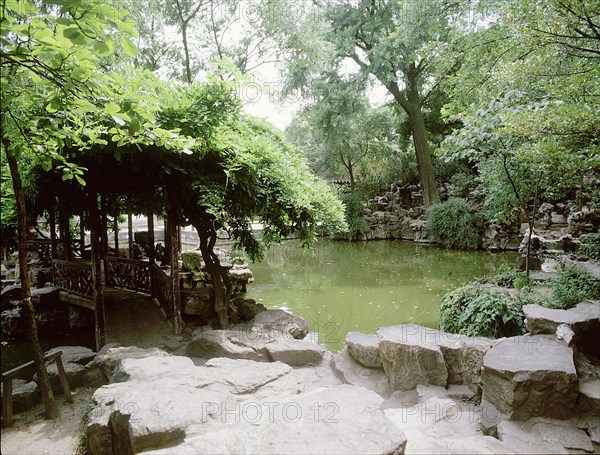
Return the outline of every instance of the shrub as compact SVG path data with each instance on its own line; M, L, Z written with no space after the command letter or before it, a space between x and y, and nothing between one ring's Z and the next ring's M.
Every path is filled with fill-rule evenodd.
M439 325L441 330L471 336L483 336L493 338L498 338L523 334L525 330L521 302L497 291L489 290L482 290L468 285L444 295L440 311Z
M341 200L345 207L345 217L348 227L348 240L353 240L356 238L356 234L365 230L368 228L368 224L363 216L363 200L361 194L357 192L342 193Z
M460 199L451 199L444 203L434 205L427 211L427 222L426 229L431 240L444 246L449 248L466 249L477 249L480 242L481 238L476 217L469 212L469 207L467 203Z
M587 234L582 237L582 241L585 240L579 249L578 253L591 259L600 260L600 233L593 234Z
M587 299L600 299L600 281L584 270L574 267L563 267L560 273L560 277L552 281L551 285L553 290L552 298L546 305L555 308L568 309Z
M509 266L501 266L496 273L492 276L491 281L500 287L515 288L519 290L530 288L531 283L527 277L526 272L519 270Z

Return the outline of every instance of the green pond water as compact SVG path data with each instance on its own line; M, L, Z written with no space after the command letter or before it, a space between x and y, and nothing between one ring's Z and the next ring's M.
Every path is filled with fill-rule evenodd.
M310 325L310 338L335 352L343 347L345 335L352 330L372 334L379 327L405 323L414 323L437 328L441 298L444 293L479 277L494 272L501 264L514 265L517 256L513 253L470 252L447 250L401 241L344 242L323 239L312 250L302 250L297 241L289 241L279 245L273 245L262 262L249 265L256 280L248 286L247 296L270 308L281 308L303 317Z

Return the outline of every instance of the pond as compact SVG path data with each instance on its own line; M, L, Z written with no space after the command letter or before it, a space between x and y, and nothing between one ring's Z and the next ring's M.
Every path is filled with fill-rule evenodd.
M446 250L404 241L345 242L322 239L312 250L302 250L296 240L271 246L263 262L249 265L256 280L248 286L247 296L270 308L280 308L301 316L310 324L311 338L335 352L343 347L346 333L353 331L372 333L379 327L405 323L414 323L430 327L437 327L442 294L481 276L492 273L501 265L515 265L516 253L498 253Z

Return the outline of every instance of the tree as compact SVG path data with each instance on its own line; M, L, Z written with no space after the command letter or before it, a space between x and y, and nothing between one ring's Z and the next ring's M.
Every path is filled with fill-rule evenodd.
M451 20L458 11L455 3L448 4L436 1L423 3L397 0L383 1L363 0L359 2L338 2L329 8L325 8L328 26L322 33L325 49L330 53L324 56L300 43L298 53L291 55L296 61L290 64L288 73L291 80L306 85L310 78L305 75L307 71L320 72L319 65L333 65L337 71L350 60L356 65L364 81L368 81L370 75L381 83L408 117L417 161L420 182L423 190L425 206L429 206L439 200L432 163L430 145L423 112L439 85L437 80L442 76L432 73L431 64L439 50L448 41Z
M528 213L531 230L535 217L531 210L534 194L546 200L557 200L579 185L585 172L599 172L598 123L599 68L596 61L600 38L597 34L598 2L573 2L566 0L546 2L510 1L495 5L489 12L484 26L465 36L470 45L466 46L463 64L453 77L452 101L444 108L445 112L462 126L446 139L443 148L448 157L471 159L479 168L486 203L498 217L507 217L515 206Z
M287 143L279 132L265 122L238 113L239 106L230 86L223 82L200 86L193 86L171 98L178 101L161 112L160 119L165 127L176 127L198 140L190 155L173 155L173 161L164 164L177 179L177 186L167 186L172 200L181 210L187 221L195 227L200 238L200 249L207 269L211 276L215 295L214 306L220 328L229 327L229 301L232 289L227 273L214 251L218 229L226 228L238 247L246 251L252 260L261 258L267 245L274 241L279 241L294 232L306 246L314 241L319 225L326 233L346 230L341 204L324 183L316 179L309 170L302 156ZM261 241L256 240L252 231L252 223L255 218L264 226Z

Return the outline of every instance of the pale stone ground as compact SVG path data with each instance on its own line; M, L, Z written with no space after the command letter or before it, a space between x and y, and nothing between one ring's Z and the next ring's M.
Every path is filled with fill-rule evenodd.
M43 418L43 406L39 404L26 412L15 415L15 423L9 428L3 428L1 435L1 454L6 455L28 454L37 455L45 454L54 455L73 454L77 445L82 417L85 413L95 388L79 388L73 392L73 404L67 403L63 396L55 397L60 411L60 417L55 420L47 420Z

